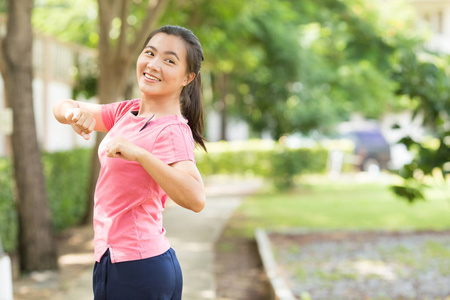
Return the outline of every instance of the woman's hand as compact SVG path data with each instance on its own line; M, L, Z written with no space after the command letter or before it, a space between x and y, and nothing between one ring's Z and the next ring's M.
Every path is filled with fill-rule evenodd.
M74 108L67 110L65 116L67 123L71 125L75 132L82 136L86 140L90 140L90 133L95 129L96 121L93 114L86 110L75 107Z
M70 124L76 133L77 133L85 139L90 140L90 133L93 131L107 132L108 130L103 122L102 115L102 105L91 103L75 101L71 99L65 99L56 103L53 109L53 113L57 121L63 124Z
M168 165L154 156L145 149L133 144L122 138L115 138L106 145L106 153L108 157L117 158L121 158L128 161L137 161L147 172L161 187L173 201L181 206L196 212L200 212L205 207L205 197L203 181L199 172L195 165L192 161L181 161Z
M129 161L137 161L144 150L144 149L122 138L116 138L109 142L106 148L106 153L108 157L119 158Z

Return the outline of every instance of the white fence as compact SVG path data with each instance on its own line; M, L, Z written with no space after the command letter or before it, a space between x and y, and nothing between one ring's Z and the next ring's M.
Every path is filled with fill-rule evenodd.
M67 126L62 126L52 117L52 109L55 103L63 98L72 98L72 90L74 83L74 75L77 71L76 64L77 59L81 65L96 56L96 51L75 45L60 42L53 38L42 34L37 33L34 35L33 52L34 80L33 81L34 107L38 138L41 149L45 151L52 151L68 149L78 146L91 146L94 139L88 142L79 137ZM11 154L11 148L9 140L4 131L0 129L0 157ZM0 111L6 107L4 96L3 80L0 80ZM3 124L2 127L7 127L7 124Z

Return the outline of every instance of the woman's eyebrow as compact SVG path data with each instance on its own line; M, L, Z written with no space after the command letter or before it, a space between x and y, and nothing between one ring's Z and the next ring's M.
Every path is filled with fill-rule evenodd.
M171 51L165 51L164 54L168 54L172 55L176 57L179 62L180 60L178 56L175 52ZM149 45L145 47L145 49L149 48L156 52L158 52L158 50L153 46Z

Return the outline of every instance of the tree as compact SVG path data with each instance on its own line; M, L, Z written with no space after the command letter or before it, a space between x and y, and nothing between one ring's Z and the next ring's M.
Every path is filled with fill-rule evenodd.
M203 68L203 74L211 78L211 86L206 87L208 96L212 94L212 99L206 98L205 105L221 113L221 139L226 140L227 117L232 116L247 120L256 132L268 128L266 116L271 117L274 112L272 104L279 100L284 101L283 95L276 92L284 89L286 81L282 81L289 77L297 65L295 61L297 46L292 47L293 41L297 42L295 35L287 36L286 31L280 30L272 36L267 35L267 31L273 26L280 28L286 28L286 22L297 16L290 11L291 6L288 1L261 0L249 1L239 1L235 0L221 1L192 0L180 3L178 7L174 8L177 13L171 14L164 20L170 23L179 23L192 29L199 38L202 43L205 54L205 60ZM280 73L271 74L268 65L282 62L277 69ZM276 48L271 46L273 41L277 42L278 50L289 49L289 51L270 51ZM286 57L287 52L295 54L288 60L280 57ZM270 94L264 93L269 90L268 86L277 87ZM289 45L282 44L289 39Z
M192 0L184 5L181 16L177 12L177 19L191 27L198 35L203 44L206 55L205 67L212 79L214 109L221 111L223 115L234 115L246 120L256 135L268 130L275 138L297 131L308 133L313 130L330 131L335 123L348 117L355 110L360 111L371 117L378 117L386 106L393 107L396 99L395 86L386 70L393 47L387 43L377 27L373 10L357 9L361 1L344 1L331 0L309 1L263 0L247 1L212 1Z
M255 42L264 50L257 69L240 77L250 88L253 100L242 97L238 104L248 108L247 118L257 132L264 130L270 130L275 138L294 132L308 133L315 131L330 133L337 122L347 119L351 112L357 111L371 117L378 117L385 107L393 107L392 103L396 101L395 86L387 70L393 47L386 42L382 33L377 27L373 15L373 10L360 7L362 1L348 1L321 0L317 1L277 1L277 5L270 6L253 17Z
M14 126L12 137L12 145L14 153L14 178L15 178L19 225L19 243L20 267L22 271L28 271L52 269L56 269L57 265L55 246L52 233L51 215L47 202L47 196L40 152L38 145L34 115L32 85L33 76L32 59L32 46L33 38L31 22L31 16L33 5L33 0L9 0L8 17L6 37L1 42L0 68L3 78L7 102L13 110Z
M133 5L134 1L128 0L98 0L99 24L99 42L98 46L99 52L98 65L99 63L98 94L99 104L105 104L117 101L119 97L124 95L130 75L131 68L139 52L146 37L156 26L169 1L170 0L150 0L139 5ZM92 168L91 173L89 193L85 221L87 223L92 221L92 213L96 183L99 175L100 165L96 151L94 151L91 161ZM137 12L145 12L145 17L137 21L137 17L131 21L130 14L133 9ZM97 149L104 136L102 133L97 135L95 150Z
M448 67L450 60L449 56L441 56L424 52L418 53L399 51L399 61L392 76L399 84L398 93L407 97L414 112L413 116L421 115L423 120L423 126L427 128L430 136L424 140L418 140L410 136L403 138L400 142L406 145L409 150L415 154L413 161L398 172L403 179L403 183L392 187L395 193L412 202L425 199L424 190L429 186L427 178L434 178L436 183L440 183L444 186L448 185L447 180L450 173L450 132L449 128L450 120L450 68ZM419 54L427 59L420 59Z

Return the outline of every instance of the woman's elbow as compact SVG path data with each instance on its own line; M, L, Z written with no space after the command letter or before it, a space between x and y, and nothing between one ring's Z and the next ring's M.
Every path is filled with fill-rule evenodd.
M201 212L204 208L206 203L206 198L204 195L196 199L195 203L196 204L191 207L191 210L197 213Z

